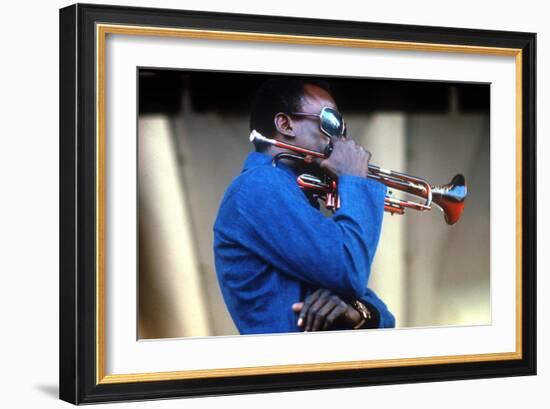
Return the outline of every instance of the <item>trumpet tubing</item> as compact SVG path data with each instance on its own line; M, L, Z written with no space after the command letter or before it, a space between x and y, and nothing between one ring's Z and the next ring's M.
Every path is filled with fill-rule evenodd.
M455 175L449 184L438 186L432 186L424 179L369 164L367 177L378 181L390 188L417 197L424 202L419 202L395 198L388 193L385 198L384 210L392 214L403 215L406 209L421 211L431 210L434 203L443 213L447 225L453 225L459 220L463 212L467 195L467 187L465 179L462 174ZM311 163L312 158L327 159L332 151L330 144L324 152L313 151L305 148L266 137L253 130L250 135L250 141L270 144L290 151L294 153L283 152L275 155L272 162L274 167L281 158ZM297 184L303 189L312 191L325 201L325 206L332 210L338 209L340 203L336 181L326 176L324 180L311 175L304 174L297 177Z

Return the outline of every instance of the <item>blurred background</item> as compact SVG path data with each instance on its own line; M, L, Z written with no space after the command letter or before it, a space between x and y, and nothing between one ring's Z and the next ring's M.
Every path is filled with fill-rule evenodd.
M490 198L489 193L490 173L490 84L451 83L347 78L324 78L330 81L337 104L346 119L348 134L373 153L372 164L424 178L431 184L447 184L456 173L465 174L469 193L462 219L455 225L449 227L438 209L423 213L409 211L403 216L385 215L383 230L369 284L386 303L395 316L397 327L468 325L490 324ZM193 336L237 335L219 289L214 266L212 225L225 189L240 172L244 160L253 147L248 140L250 104L259 85L272 75L261 74L140 69L138 73L139 100L138 131L139 297L138 338L143 339Z

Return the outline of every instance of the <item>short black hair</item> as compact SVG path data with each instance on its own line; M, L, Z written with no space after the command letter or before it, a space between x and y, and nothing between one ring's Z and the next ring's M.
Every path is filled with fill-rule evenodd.
M330 85L327 81L311 78L273 78L266 81L260 86L252 103L250 121L250 131L255 130L267 137L272 137L276 131L274 120L275 115L280 112L286 113L297 112L301 111L302 105L302 99L304 95L304 87L307 85L314 85L319 87L331 94L331 89ZM261 151L263 146L256 145L256 149Z

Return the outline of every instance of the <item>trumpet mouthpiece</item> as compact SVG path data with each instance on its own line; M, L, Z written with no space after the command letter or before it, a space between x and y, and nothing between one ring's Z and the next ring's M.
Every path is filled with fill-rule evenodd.
M258 137L258 136L262 136L256 130L252 130L250 133L249 138L250 142L254 142Z
M259 143L257 142L270 144L272 145L276 145L276 141L272 139L264 137L262 134L255 130L252 130L249 136L249 138L250 142L255 143L253 142Z

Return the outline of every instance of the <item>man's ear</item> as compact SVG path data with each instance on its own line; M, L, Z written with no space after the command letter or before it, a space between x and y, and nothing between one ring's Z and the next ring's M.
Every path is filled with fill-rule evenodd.
M277 132L289 138L295 138L296 134L295 134L292 121L290 117L285 113L279 112L274 117L274 124Z

